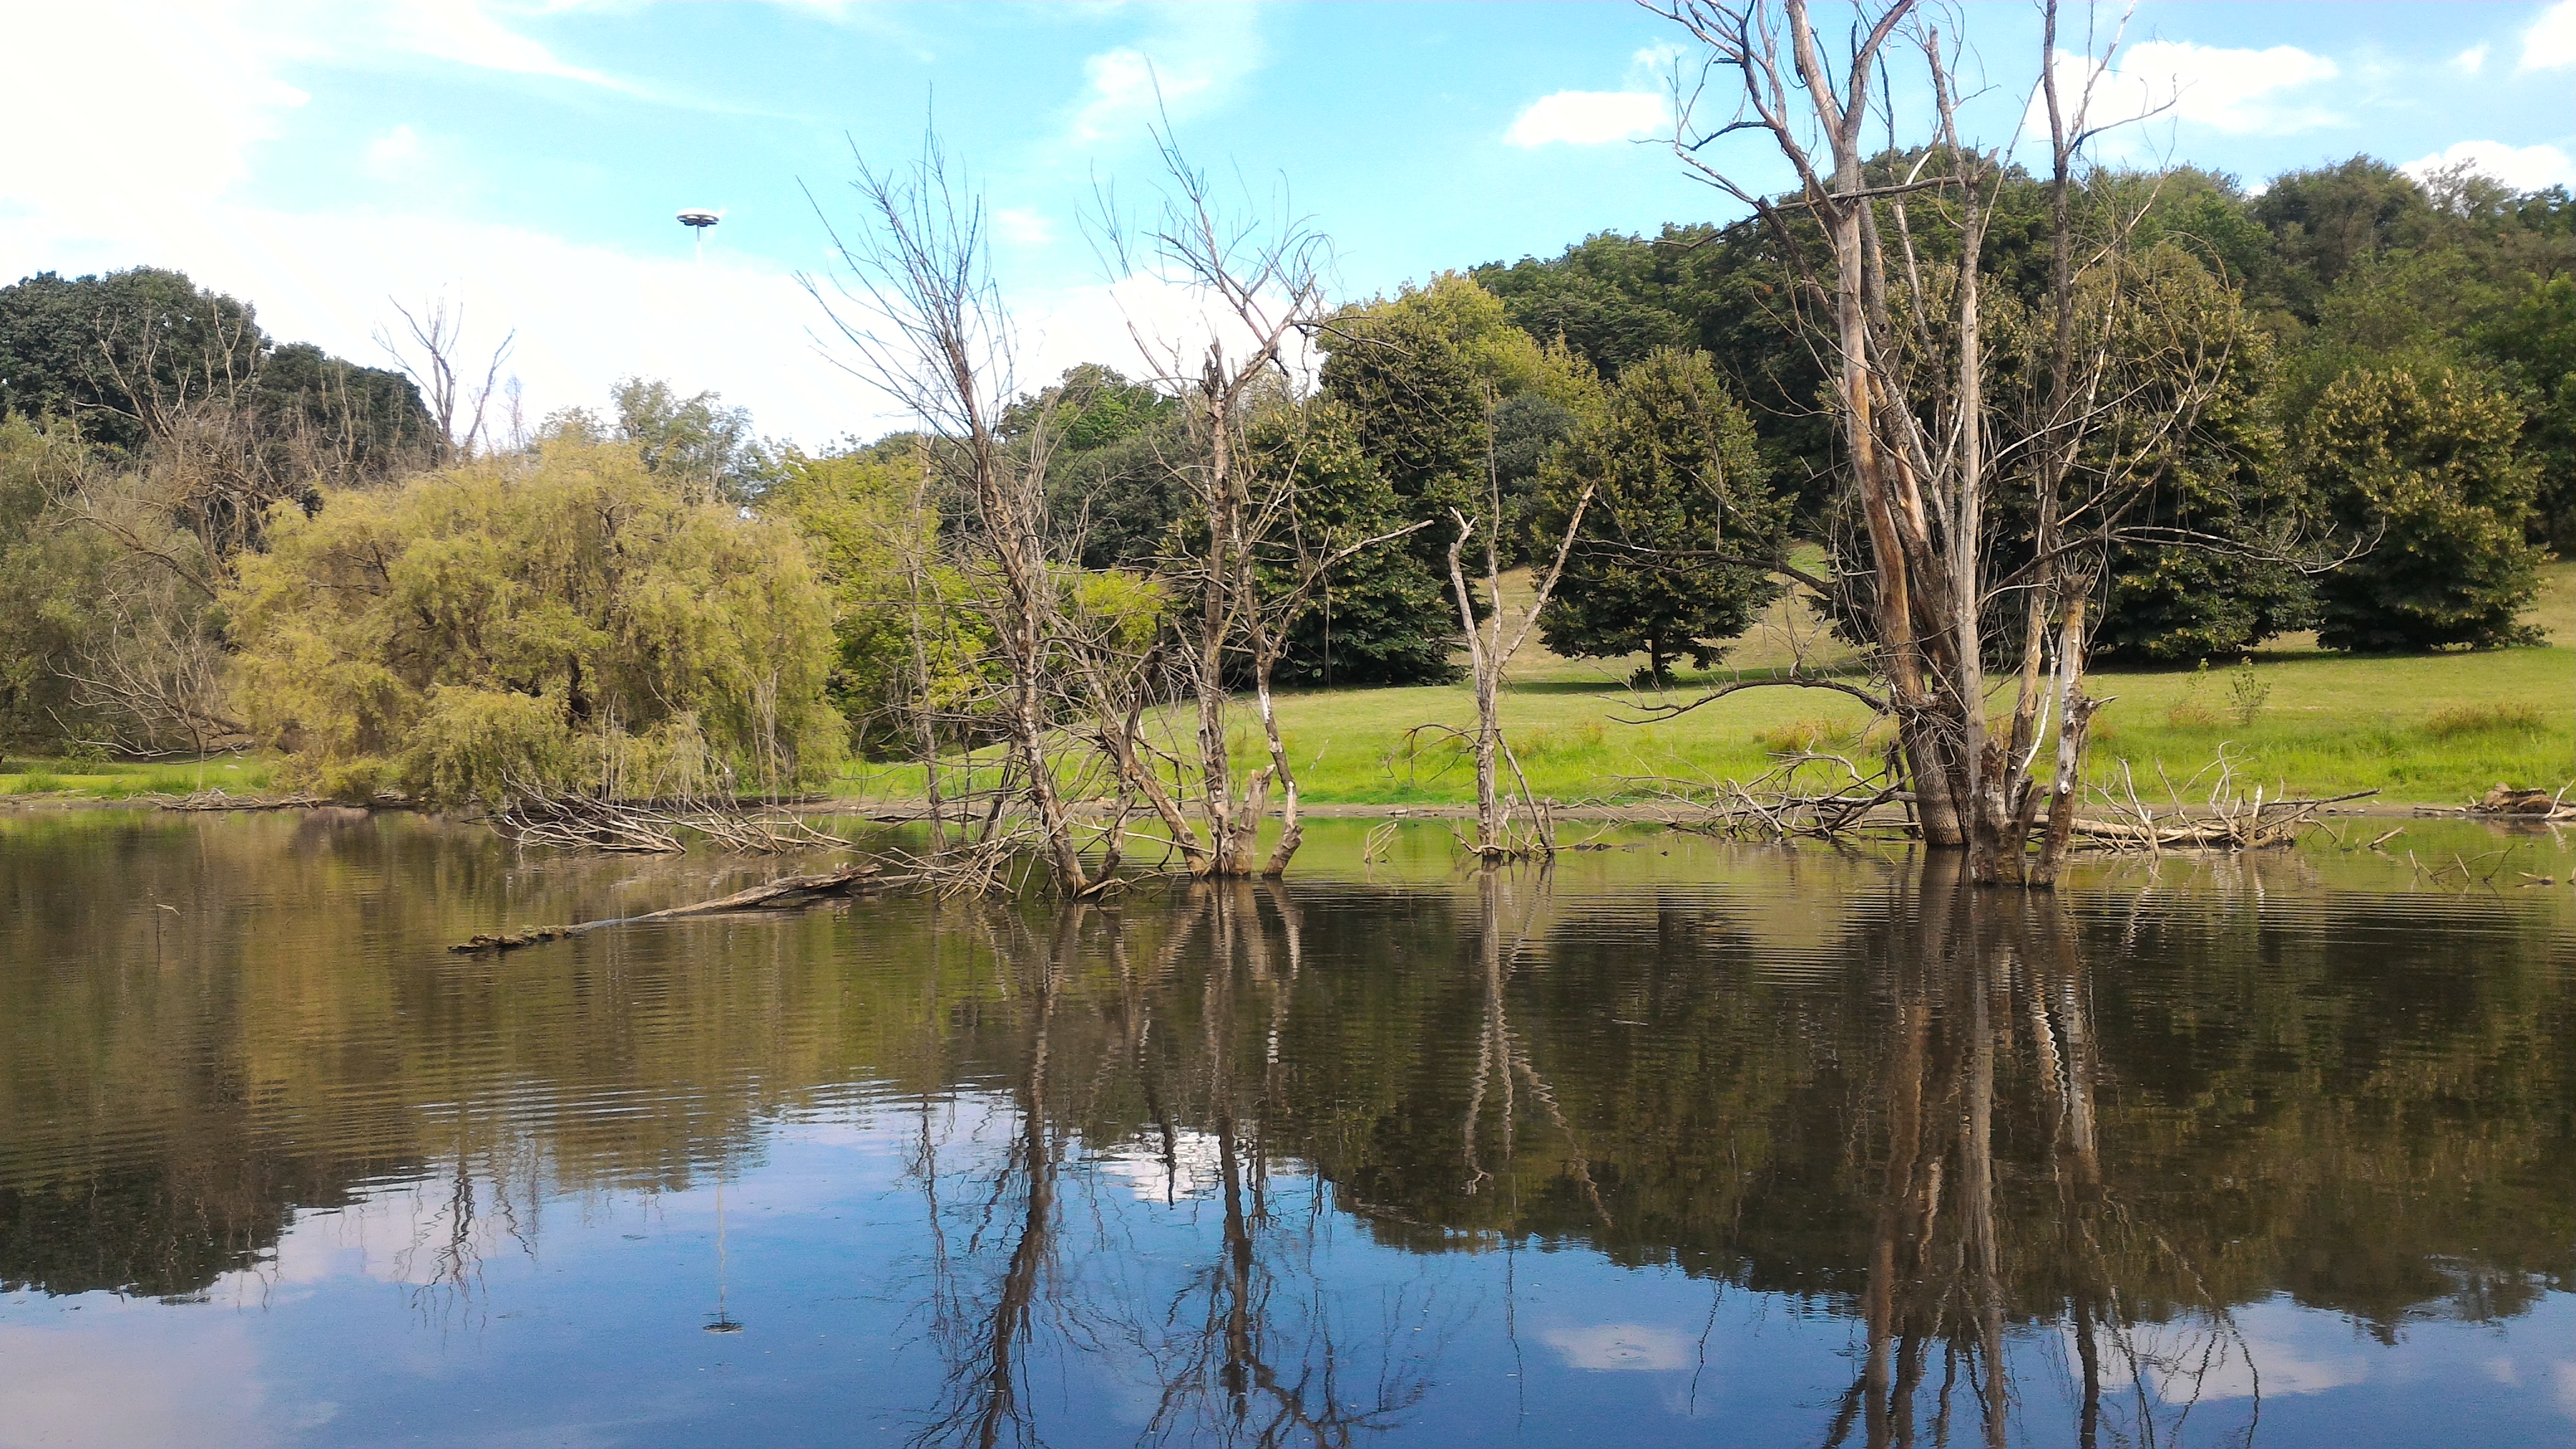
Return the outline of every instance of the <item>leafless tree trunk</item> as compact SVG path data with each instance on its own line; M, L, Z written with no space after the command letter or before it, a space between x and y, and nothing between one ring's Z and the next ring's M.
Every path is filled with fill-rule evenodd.
M1830 54L1803 0L1669 0L1649 5L1706 47L1695 80L1676 74L1676 153L1696 174L1748 206L1773 236L1815 315L1822 362L1833 379L1847 481L1865 535L1865 579L1875 652L1927 842L1966 849L1974 881L2052 885L2063 863L2094 705L2083 692L2088 611L2110 539L2163 467L2154 448L2144 464L2084 467L2085 445L2124 397L2113 381L2141 359L2120 356L2110 317L2122 305L2116 283L2136 214L2086 219L2074 215L2075 164L2090 137L2084 105L2119 42L2091 51L2084 92L2070 107L2059 94L2057 6L2049 4L2037 89L2051 122L2050 346L2044 395L2020 438L1995 446L1995 364L1987 357L1981 271L1985 226L2006 167L1960 135L1952 58L1958 47L1905 0L1866 5L1843 50ZM1989 722L1986 660L2001 644L1991 605L2014 591L2024 595L2011 728ZM1736 132L1760 133L1793 169L1795 192L1765 195L1719 160L1715 145ZM2031 563L2008 572L1994 567L1993 499L2024 480L2032 491ZM1930 86L1917 142L1903 142L1888 67L1901 51L1919 59ZM2184 385L2148 429L2168 438L2190 427L2207 389ZM1726 121L1699 118L1714 76L1736 101ZM2039 746L2054 717L2058 749L2043 781ZM1922 228L1942 228L1951 243L1936 250L1917 244ZM2036 858L2028 846L2043 803L2049 823ZM1871 175L1870 162L1886 156L1905 172Z
M1108 194L1100 198L1097 238L1112 280L1147 272L1202 298L1206 338L1155 336L1144 320L1130 317L1131 336L1156 370L1155 381L1189 408L1193 454L1177 468L1202 533L1197 556L1173 561L1196 598L1185 671L1195 714L1198 823L1186 820L1177 795L1159 791L1154 804L1194 875L1226 877L1282 874L1302 841L1297 781L1279 727L1272 683L1288 627L1333 565L1380 540L1316 542L1303 522L1293 478L1255 478L1246 449L1247 431L1261 405L1281 406L1285 388L1263 386L1286 377L1289 349L1323 321L1326 241L1299 220L1230 215L1166 130L1157 134L1165 176L1161 212L1143 234L1132 236ZM1247 665L1269 760L1238 783L1228 757L1231 672ZM1258 835L1276 788L1281 838L1265 860L1258 854Z
M861 160L854 184L868 216L867 230L852 240L832 232L844 274L830 296L813 277L804 280L854 354L844 366L907 404L939 441L928 454L970 503L993 576L992 623L1007 678L997 711L1037 829L1039 846L1058 891L1079 896L1091 888L1051 748L1062 580L1049 554L1044 483L1048 449L1043 427L1027 449L1015 452L1000 435L1000 417L1011 387L1009 319L991 277L980 198L960 197L944 153L932 138L918 161L898 172L878 172Z
M1475 742L1478 836L1471 849L1488 862L1518 855L1554 855L1554 828L1543 804L1535 798L1504 737L1498 708L1505 671L1550 600L1594 494L1593 484L1585 484L1551 564L1539 582L1532 604L1508 634L1501 592L1498 537L1500 501L1498 486L1489 488L1489 504L1496 512L1482 525L1453 508L1451 514L1458 531L1448 550L1449 574L1468 649L1478 720ZM1481 628L1476 618L1475 597L1462 567L1462 550L1481 533L1484 550L1484 586L1490 609ZM1512 806L1500 796L1497 774L1498 757L1511 765L1519 804L1531 814L1532 832L1525 840L1512 836Z
M480 383L473 381L462 356L465 308L441 296L417 311L394 298L387 299L404 323L405 336L398 337L388 328L379 325L374 340L419 390L438 433L437 448L440 462L473 457L487 446L487 410L500 388L500 372L515 344L515 328L492 351ZM508 392L511 436L516 439L522 432L515 378Z

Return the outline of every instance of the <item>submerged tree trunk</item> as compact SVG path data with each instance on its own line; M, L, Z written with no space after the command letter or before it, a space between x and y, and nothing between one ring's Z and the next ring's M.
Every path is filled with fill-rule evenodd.
M2127 357L2112 321L2128 303L2116 282L2138 209L2076 215L2076 158L2095 131L2084 112L2120 41L2084 57L2082 92L2070 107L2061 95L2056 6L2047 4L2033 104L2046 112L2051 146L2045 365L2000 368L1989 352L1982 288L1983 241L2005 158L1962 139L1952 57L1963 49L1911 0L1868 10L1831 57L1804 1L1665 0L1659 10L1707 46L1712 70L1733 73L1742 87L1725 122L1694 125L1695 88L1677 93L1676 156L1748 207L1771 232L1819 327L1816 346L1828 373L1859 546L1847 572L1865 585L1865 610L1919 830L1931 847L1962 850L1976 883L2052 886L2063 869L2095 704L2083 692L2090 596L2127 509L2156 485L2209 393L2208 375L2185 367L2143 406L2123 369L2174 366L2175 349L2147 343ZM1797 178L1793 193L1776 197L1734 177L1711 146L1734 132L1763 132ZM1988 717L1986 657L2009 646L1988 621L1998 597L2021 592L2018 677L2008 727ZM1919 56L1930 84L1917 142L1904 143L1887 61L1900 44ZM2024 395L2017 441L1989 438L2005 382ZM1924 217L1952 244L1918 249L1909 197L1937 195ZM2086 452L2116 408L2131 408L2113 460ZM2012 567L1997 568L1995 520L2032 520L2010 543ZM2084 302L2087 273L2112 277L2098 312ZM1994 508L1998 489L2029 486L2028 509ZM2040 758L2054 728L2054 759Z

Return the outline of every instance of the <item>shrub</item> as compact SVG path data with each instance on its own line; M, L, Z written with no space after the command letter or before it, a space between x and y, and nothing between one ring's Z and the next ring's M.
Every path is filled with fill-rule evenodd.
M246 557L223 602L240 644L238 691L261 738L290 755L292 774L336 794L361 798L390 787L440 803L495 802L521 792L671 793L670 785L773 788L825 776L841 759L845 730L824 696L832 659L831 604L792 531L690 496L670 479L650 473L632 448L557 439L532 458L493 459L416 478L395 489L327 492L314 516L281 508L270 553Z
M2477 735L2537 735L2546 729L2545 719L2538 707L2525 703L2454 705L2435 711L2425 721L2424 732L2434 739L2448 740Z
M2524 538L2535 490L2535 470L2517 454L2523 417L2514 400L2499 389L2445 367L2420 378L2411 370L2353 370L2327 388L2304 425L2303 460L2310 485L2346 536L2372 546L2319 582L2319 641L2330 648L2361 651L2415 650L2455 644L2486 646L2523 641L2516 617L2536 594L2538 553Z

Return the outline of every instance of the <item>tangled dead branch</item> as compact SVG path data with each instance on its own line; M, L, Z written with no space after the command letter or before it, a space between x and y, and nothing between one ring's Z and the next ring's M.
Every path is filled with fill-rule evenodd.
M2075 820L2074 832L2085 848L2115 853L2224 852L2285 847L2321 825L2320 816L2328 807L2376 795L2373 789L2320 798L2295 799L2280 795L2269 798L2259 784L2248 796L2239 782L2238 762L2233 752L2223 747L2217 759L2178 785L2158 767L2168 803L2161 808L2141 798L2128 763L2122 762L2118 784L2093 789L2090 813ZM2198 804L2187 803L2186 794L2198 794Z
M1865 773L1846 756L1809 752L1786 757L1764 774L1749 780L1664 777L1623 777L1623 784L1683 809L1675 828L1735 839L1777 841L1800 838L1836 839L1875 834L1895 838L1917 833L1910 822L1883 809L1908 799L1898 776L1885 768Z
M515 844L622 853L679 853L689 848L683 832L700 838L722 850L742 854L774 854L792 850L846 846L850 843L792 816L748 811L730 802L714 800L628 801L589 796L529 795L491 816L492 827Z
M273 796L234 796L219 787L208 787L178 798L160 800L157 807L163 810L189 812L250 812L274 810L315 808L330 803L321 797L302 793Z

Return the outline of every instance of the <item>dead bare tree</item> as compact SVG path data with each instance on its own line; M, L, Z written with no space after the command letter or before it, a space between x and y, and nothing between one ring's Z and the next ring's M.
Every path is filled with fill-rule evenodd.
M840 364L904 404L935 439L926 456L973 512L975 545L993 583L987 604L1006 681L994 712L1035 825L1038 845L1057 890L1078 897L1096 886L1081 857L1053 750L1064 578L1051 557L1044 483L1050 440L1043 420L1028 444L1015 450L1001 435L1002 410L1011 394L1011 324L991 274L981 197L964 193L943 148L930 136L918 160L881 172L853 153L866 228L844 235L814 202L842 265L830 288L811 275L802 279L846 347Z
M1447 551L1449 574L1467 645L1478 717L1475 739L1478 835L1470 849L1487 861L1523 856L1553 857L1555 850L1554 826L1546 804L1537 799L1505 738L1500 719L1500 695L1505 671L1551 599L1594 493L1588 482L1579 496L1553 560L1537 587L1532 603L1508 634L1500 580L1499 545L1501 497L1489 462L1488 518L1478 521L1453 508L1450 513L1458 531ZM1483 583L1489 610L1481 628L1476 617L1476 599L1462 567L1462 553L1471 540L1481 538L1484 551ZM1516 788L1515 797L1530 819L1526 832L1516 835L1512 827L1513 803L1502 798L1498 788L1497 757L1510 765Z
M1166 565L1195 606L1177 664L1196 712L1195 821L1189 817L1187 789L1169 788L1143 771L1136 780L1195 876L1281 875L1301 844L1297 780L1278 725L1272 684L1291 624L1336 565L1411 528L1364 540L1331 537L1308 518L1294 457L1257 467L1246 435L1260 409L1294 407L1286 389L1291 351L1324 322L1328 241L1299 217L1227 209L1166 128L1155 132L1164 173L1160 211L1142 230L1131 229L1108 192L1101 195L1093 234L1111 280L1150 275L1197 302L1196 315L1179 336L1160 335L1149 319L1129 314L1130 335L1155 372L1151 380L1187 409L1190 453L1173 468L1192 500L1193 550ZM1269 760L1238 783L1229 759L1231 678L1248 673ZM1258 858L1258 835L1276 788L1281 835L1266 860ZM1303 442L1292 428L1291 453Z
M501 389L499 376L515 343L515 328L492 350L480 382L473 381L462 355L465 308L441 295L417 311L395 298L387 299L404 323L405 336L398 337L385 326L377 327L374 340L419 390L436 429L439 461L472 457L486 447L487 409ZM514 439L522 433L516 379L512 379L506 399L511 414L510 433Z
M2087 47L2078 94L2062 96L2057 6L2049 4L2035 102L2050 126L2048 348L2018 436L2000 437L1981 265L1987 220L2006 172L1999 153L1962 138L1953 58L1959 45L1905 0L1868 5L1834 54L1802 0L1664 0L1648 5L1706 47L1694 76L1676 75L1675 152L1695 174L1747 206L1774 239L1798 283L1833 386L1848 492L1863 533L1854 602L1867 619L1883 694L1804 677L1733 681L1681 710L1740 689L1778 684L1841 688L1893 717L1926 842L1966 849L1974 880L2052 885L2066 856L2094 702L2084 688L2091 608L2111 541L2159 476L2208 395L2203 358L2135 355L2121 273L2137 211L2077 214L2077 161L2100 128L2087 118L2090 95L2120 41ZM1768 195L1715 149L1737 133L1762 135L1797 178L1789 195ZM1900 116L1888 70L1903 51L1920 61L1930 97L1920 114ZM1987 660L2018 647L2010 723L1989 719ZM2026 487L2028 531L2001 541L1999 498ZM2126 436L2111 459L2093 445L2124 408ZM1704 109L1714 83L1734 99L1723 121ZM2140 379L2156 367L2183 380L2158 390ZM2028 846L2044 807L2048 818L2035 858ZM2043 767L2040 746L2054 727L2055 759ZM2020 618L1999 605L2019 594Z

